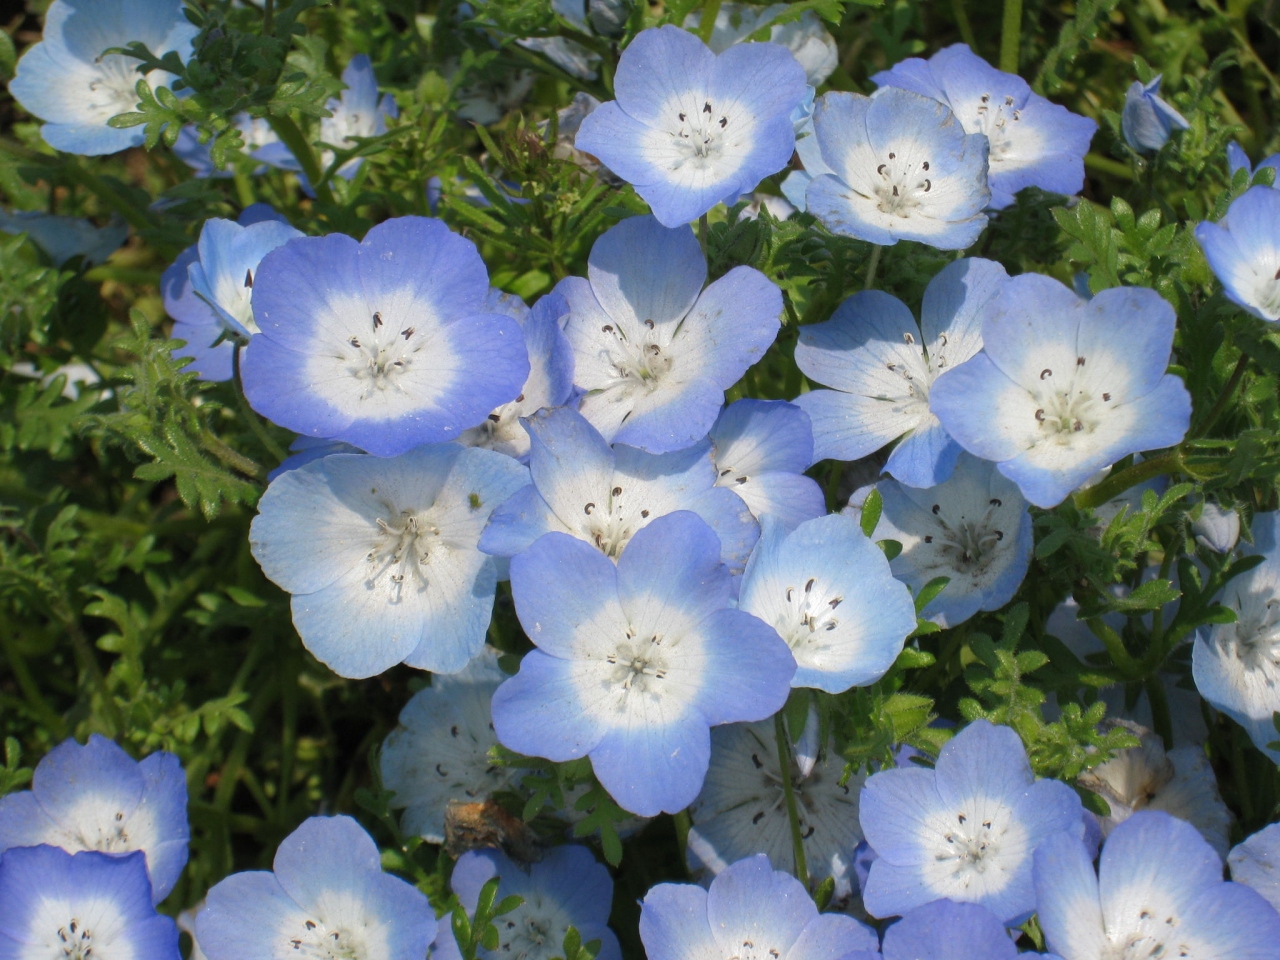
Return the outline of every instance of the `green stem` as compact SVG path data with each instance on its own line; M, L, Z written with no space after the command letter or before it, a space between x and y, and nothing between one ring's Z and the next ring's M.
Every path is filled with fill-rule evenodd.
M878 266L880 260L883 247L878 244L873 244L873 249L867 265L865 280L864 289L873 289Z
M700 15L700 19L697 34L704 43L709 43L721 5L721 0L706 0Z
M698 240L705 256L707 250L709 229L708 213L703 213L700 217L698 223Z
M266 472L260 465L231 448L211 433L206 432L202 436L202 445L206 451L237 471L253 479L260 481L264 481Z
M1134 172L1131 165L1120 162L1116 160L1093 153L1085 155L1084 162L1086 167L1101 173L1110 175L1130 181L1134 180Z
M1166 749L1171 749L1173 745L1172 724L1169 704L1163 681L1158 672L1154 672L1144 681L1144 688L1147 692L1152 711L1153 725L1157 734L1162 738Z
M1000 57L1000 70L1017 75L1019 66L1020 39L1023 11L1023 0L1004 0Z
M287 457L287 452L279 446L267 431L260 418L251 408L244 393L241 374L240 355L242 344L236 343L233 353L233 386L238 406L242 415L255 435L267 450L276 460L277 464Z
M975 35L964 4L964 0L952 0L952 10L955 21L962 40L977 54L978 51Z
M1182 450L1176 447L1166 452L1133 464L1127 468L1109 476L1099 483L1075 494L1073 500L1076 506L1083 509L1096 508L1136 485L1158 476L1183 470Z
M298 162L320 201L332 204L334 200L329 184L322 182L323 172L320 167L312 146L293 119L285 115L268 115L267 119L271 128L289 150Z
M796 877L808 891L809 880L791 771L792 763L789 739L781 710L774 716L775 732L781 776L791 835Z
M1090 630L1103 644L1114 665L1130 677L1135 677L1141 673L1141 665L1127 650L1120 635L1099 617L1094 617L1086 620L1086 624Z
M274 0L265 0L264 4L263 21L263 31L264 36L273 34Z
M1190 438L1198 438L1207 434L1227 407L1242 379L1248 365L1249 358L1248 354L1242 353L1236 365L1222 389L1214 406L1200 423L1190 433Z

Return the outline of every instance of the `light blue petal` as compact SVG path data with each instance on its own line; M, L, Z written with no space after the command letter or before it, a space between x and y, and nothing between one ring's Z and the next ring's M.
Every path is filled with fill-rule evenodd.
M1118 927L1126 920L1133 923L1132 912L1136 902L1160 902L1184 912L1202 888L1222 882L1223 861L1194 826L1160 811L1139 811L1115 827L1104 845L1099 862L1099 889L1105 925L1110 929Z
M849 916L836 913L823 913L810 921L787 955L790 960L837 960L848 955L851 949L868 951L877 956L878 938L874 930Z
M1252 165L1247 155L1239 143L1233 140L1226 146L1226 156L1229 172L1232 176L1240 170L1246 170L1251 178L1253 170Z
M1021 739L1012 728L994 725L982 719L972 722L942 748L935 766L937 789L943 804L961 809L979 797L990 797L1011 806L1024 795L1033 783L1033 775Z
M37 766L32 783L32 792L48 817L57 824L74 831L77 826L77 814L82 814L84 801L92 796L95 807L109 808L131 818L144 797L145 780L137 763L114 742L98 734L92 734L84 746L69 738L48 753Z
M950 263L935 275L926 288L921 306L921 326L932 367L940 372L965 362L982 349L982 325L987 306L1009 280L1006 269L997 262L980 258L964 258Z
M886 930L883 951L885 960L1012 960L1018 956L1017 948L1000 919L985 907L975 904L938 900L912 910Z
M926 421L901 440L891 453L883 470L908 486L923 488L939 485L950 478L962 449L950 436L935 417L930 417L931 422Z
M733 956L745 943L760 944L760 949L773 948L796 960L808 960L804 953L792 954L787 948L799 940L807 925L818 920L818 911L800 883L790 874L773 870L766 856L759 854L739 861L718 874L710 884L707 901L707 917L722 956Z
M130 824L152 823L159 842L146 848L147 865L156 904L166 898L176 884L187 862L190 833L187 817L188 792L185 775L180 762L173 754L161 751L151 754L139 762L138 768L144 779L144 791L138 808L130 820Z
M664 635L680 630L679 625L698 623L729 604L731 576L720 560L721 542L712 529L700 516L688 511L678 511L653 520L634 535L619 558L617 568L617 595L627 620L650 634Z
M492 705L493 724L499 741L508 748L529 756L541 756L560 762L580 758L597 747L606 731L591 711L584 708L580 685L572 662L547 655L538 649L523 656L517 675L505 681L494 694Z
M934 771L919 767L907 766L874 773L864 785L859 802L859 820L866 839L878 856L872 866L871 880L882 862L905 866L915 863L923 854L928 838L936 832L938 818L952 816L945 809L937 791ZM891 909L890 915L899 912Z
M733 474L753 476L770 472L802 473L812 462L812 429L807 415L793 404L780 401L745 399L729 404L721 413L710 433L718 474L727 469Z
M686 381L695 377L704 378L723 390L733 385L751 365L761 358L778 335L783 308L781 290L759 271L747 266L737 266L708 286L698 298L673 339L672 349L678 352L679 373ZM707 423L699 436L705 436L712 426L713 421Z
M264 936L265 932L293 927L302 930L309 918L306 912L286 894L272 873L257 871L234 874L222 880L209 891L205 905L196 915L196 940L209 960L272 960L276 944Z
M694 884L680 883L662 883L650 888L642 901L639 932L649 960L686 960L691 957L712 957L721 955L713 937L707 917L707 892Z
M795 661L787 646L769 625L739 610L725 609L714 613L701 627L708 640L705 663L707 681L700 691L698 705L700 712L712 726L724 723L764 720L785 706L795 671Z
M1192 945L1192 949L1206 956L1249 958L1253 960L1265 960L1275 955L1277 942L1280 937L1280 915L1255 891L1234 883L1219 883L1204 889L1190 906L1180 928L1181 940Z
M540 412L525 420L531 443L529 464L534 484L550 508L567 524L589 514L587 505L600 500L602 493L611 487L616 463L614 452L591 424L575 410L565 407Z
M613 726L589 752L595 775L619 806L631 813L651 817L663 812L676 813L690 804L698 794L709 763L710 740L708 727L695 715L671 721L656 707L651 715L646 708L632 707L624 716L623 725Z
M690 498L687 504L688 509L703 519L715 533L721 548L720 558L733 576L741 573L753 548L759 537L759 527L748 504L733 491L722 487L716 487Z
M326 891L349 893L358 893L370 876L381 873L381 862L377 846L357 821L347 816L315 816L303 821L278 847L273 862L274 873L283 890L303 909L317 909Z
M855 294L844 301L827 322L801 327L795 353L797 365L811 380L847 393L876 397L905 398L908 394L908 383L903 377L904 370L918 376L923 373L920 331L909 309L897 298L881 291L871 290Z
M506 558L513 557L529 548L542 534L562 530L563 526L532 483L514 494L494 511L478 543L478 549L493 556Z
M1077 353L1089 365L1090 375L1106 381L1114 403L1122 403L1139 398L1155 389L1164 377L1171 355L1176 316L1173 306L1153 289L1139 287L1118 287L1101 291L1086 304L1082 312L1076 342ZM1124 323L1116 323L1118 317L1126 318Z
M1039 918L1048 946L1056 952L1068 957L1086 957L1101 956L1106 944L1097 880L1093 867L1091 854L1079 837L1066 833L1059 833L1048 838L1037 847L1034 854L1034 877Z
M669 102L683 98L691 91L702 92L708 88L717 58L696 36L675 26L669 25L661 28L642 31L628 47L624 58L620 60L614 80L614 88L619 106L638 121L655 126L669 119L661 111Z
M753 516L760 520L767 515L775 518L788 528L793 528L807 520L823 516L826 512L825 494L815 480L802 474L778 472L769 472L749 477L746 483L729 486L746 503Z
M892 86L906 89L946 104L947 96L930 66L930 62L920 58L908 58L897 63L890 70L877 72L870 79L879 86Z
M1030 445L1031 431L1021 425L1029 419L1034 422L1034 401L1027 391L1004 375L984 351L960 366L944 373L932 386L929 397L930 409L950 436L966 450L978 457L998 462L1010 461Z
M1232 881L1251 887L1264 897L1274 907L1280 903L1280 824L1273 824L1251 835L1243 842L1232 849L1228 858ZM4 808L0 800L0 812ZM0 813L0 822L4 815Z
M601 235L592 248L588 264L588 275L595 298L613 320L633 324L651 320L657 323L674 323L685 317L698 299L706 279L706 260L691 228L682 225L673 229L664 226L651 216L639 216L624 220Z
M899 405L891 401L820 389L800 395L794 401L812 420L814 435L814 462L829 459L852 461L867 456L916 426L919 417L901 411Z

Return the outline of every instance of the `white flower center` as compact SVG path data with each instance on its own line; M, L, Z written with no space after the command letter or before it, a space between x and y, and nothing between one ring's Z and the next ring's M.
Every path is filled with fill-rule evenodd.
M367 583L371 588L385 574L394 586L394 602L399 602L406 582L418 584L419 591L427 588L426 568L432 549L440 545L440 531L426 515L407 511L396 512L392 509L388 518L377 518L376 523L379 535L376 545L366 556L369 569Z
M923 380L918 377L909 364L893 361L885 362L886 369L902 379L905 396L897 398L893 412L914 414L922 417L928 414L929 394L935 367L940 371L946 366L946 358L940 355L937 359L920 357L925 361L924 367L929 376ZM907 346L915 346L917 342L915 336L907 331L902 337ZM947 339L944 333L941 337L941 345L946 346Z
M1271 318L1280 317L1280 266L1277 267L1273 276L1268 276L1266 272L1270 265L1269 263L1260 274L1260 278L1256 288L1255 296L1257 304L1261 312Z
M661 380L674 364L669 342L665 342L665 329L660 332L651 318L643 322L644 331L637 336L629 337L620 325L612 323L602 326L602 332L610 335L617 341L617 350L609 350L609 359L618 382L613 385L624 384L639 388L646 392L652 392L658 388Z
M803 776L793 763L791 771L792 786L797 806L797 817L802 840L808 840L815 834L817 827L813 822L827 815L843 817L849 814L840 803L840 799L850 797L852 791L848 784L840 785L838 776L833 783L827 784L822 766L816 766L807 776ZM763 801L752 814L751 823L762 831L768 830L771 825L767 818L780 817L780 828L789 830L789 816L785 808L785 785L778 772L776 756L770 755L766 764L757 750L751 754L751 761L759 773L763 789L757 799Z
M959 813L956 818L956 825L944 835L944 846L934 856L939 863L950 862L953 877L966 887L975 879L986 872L1000 856L1000 845L1006 831L1008 818L1007 811L1002 810L979 821L965 813Z
M583 507L583 513L587 519L585 527L586 538L592 542L605 554L616 561L636 532L646 525L651 516L651 511L646 508L635 509L637 505L624 495L624 487L615 485L601 503L587 502Z
M497 921L500 938L498 949L489 955L500 955L511 960L542 960L556 956L562 952L564 934L569 924L558 904L545 902L536 890L526 895L524 903Z
M411 325L399 331L397 335L389 337L383 331L384 325L380 311L372 314L373 335L368 337L352 336L345 340L347 372L364 386L360 399L366 401L378 393L393 390L406 393L398 381L408 370L416 353L422 348L425 338L417 335L418 331Z
M1230 645L1234 654L1249 669L1262 672L1268 676L1268 683L1273 684L1277 678L1277 670L1280 666L1280 599L1271 598L1260 609L1256 604L1242 605L1239 619L1235 624L1227 625L1222 635L1223 646Z
M897 152L890 150L886 160L878 165L876 170L879 180L873 189L878 199L878 209L883 213L898 216L905 219L913 215L924 202L932 187L930 176L931 161L927 159L917 161L899 156Z
M844 598L838 596L831 596L824 587L818 585L816 578L809 578L802 587L789 586L786 591L787 608L775 625L778 632L793 650L804 648L810 654L818 653L827 646L824 639L826 634L835 630L839 622L833 613Z
M1152 907L1140 911L1134 928L1126 934L1111 934L1108 938L1109 942L1104 946L1102 960L1162 960L1166 958L1187 957L1187 950L1169 942L1179 924L1178 919L1171 915L1161 916Z
M374 960L365 956L363 945L350 933L342 929L329 929L321 922L309 919L305 921L304 928L288 940L289 956L314 960Z
M1002 506L1002 500L992 497L985 513L978 519L949 522L942 513L940 504L934 504L932 510L939 532L925 536L924 541L944 558L946 567L968 574L976 574L990 566L992 560L1005 536L1003 531L995 527L994 512Z
M994 97L988 92L982 96L976 112L976 121L966 129L968 133L980 132L987 136L989 143L989 162L996 163L1003 161L1012 149L1012 138L1015 131L1015 125L1020 122L1020 111L1013 107L1015 101L1012 96Z
M1038 425L1041 442L1053 442L1063 446L1071 446L1077 434L1089 435L1098 429L1106 406L1112 399L1110 392L1102 392L1098 398L1073 370L1065 375L1046 367L1038 376L1044 387L1031 393L1038 404L1033 415ZM1077 357L1075 371L1081 370L1086 364L1086 357ZM1065 383L1065 389L1054 389L1056 375Z
M58 941L52 960L63 960L67 958L71 960L92 960L93 955L93 936L91 931L83 926L78 919L72 918L67 925L58 929L57 934Z
M724 152L724 138L733 134L731 118L714 107L710 100L704 100L702 106L694 110L684 103L675 109L670 135L674 150L670 169L677 170L688 164L701 168L710 167Z
M605 661L614 667L610 674L610 682L620 686L623 703L630 692L645 693L651 691L655 694L661 692L661 681L665 679L668 667L665 652L662 647L664 637L656 634L644 641L636 641L634 630L629 628L626 635L626 640L618 645L614 653L607 656Z
M114 116L135 111L139 103L136 86L144 76L136 71L137 60L117 54L100 57L95 63L97 76L88 84L86 106L104 122Z

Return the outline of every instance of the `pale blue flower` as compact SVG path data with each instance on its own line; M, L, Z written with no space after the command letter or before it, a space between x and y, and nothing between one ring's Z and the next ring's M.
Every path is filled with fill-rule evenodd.
M1195 235L1212 269L1222 284L1227 298L1255 316L1270 322L1280 321L1280 189L1254 185L1232 202L1225 217L1218 223L1202 222L1195 227Z
M641 904L640 934L649 960L734 960L738 958L769 958L773 960L837 960L854 950L876 950L877 938L874 931L848 916L836 913L819 913L808 891L792 875L771 869L769 859L761 854L737 862L718 874L707 889L689 884L664 883L650 888Z
M637 532L664 515L683 510L695 512L714 529L722 545L721 556L735 574L741 572L760 531L746 503L730 490L716 485L716 473L709 454L709 443L668 454L654 455L620 444L610 447L582 416L567 407L536 414L523 422L531 441L529 461L532 481L496 510L480 541L480 549L497 557L512 557L526 550L541 536L554 530L585 541L615 561Z
M632 538L615 565L593 545L561 533L548 533L511 561L512 592L520 622L537 648L525 655L518 674L500 686L493 700L493 722L501 744L522 754L561 761L589 756L597 779L623 809L645 816L681 810L696 798L709 764L711 725L768 718L785 704L796 665L788 649L769 626L730 606L731 576L720 560L721 546L713 530L694 514L682 511L655 520Z
M524 867L512 862L504 853L493 849L468 851L458 859L451 877L451 887L468 914L474 913L483 885L495 876L499 878L497 901L509 896L521 897L520 905L497 919L498 947L492 950L482 948L477 951L479 960L551 960L564 955L563 940L570 925L579 932L583 944L599 939L600 947L596 960L621 960L621 950L616 937L607 924L612 905L613 885L608 869L598 862L588 849L575 844L553 847L541 860ZM442 925L430 956L439 960L461 960L461 954L450 927Z
M99 228L86 219L48 214L37 211L15 211L11 213L0 210L0 231L12 234L25 234L38 247L46 253L55 266L61 266L74 257L82 257L85 265L104 263L128 238L128 224L121 218L114 215L107 226Z
M9 91L24 109L45 122L41 129L42 137L56 149L75 154L94 156L108 154L144 144L144 127L112 128L106 122L116 115L134 112L138 105L137 84L144 76L137 71L138 59L118 54L103 55L105 50L140 41L158 56L175 51L184 63L191 54L191 42L199 29L185 17L182 0L56 0L48 6L42 40L27 50L18 63ZM175 78L162 70L145 75L153 90L169 86Z
M806 191L806 207L832 232L883 245L911 239L942 249L962 249L974 243L988 222L983 210L989 205L987 137L979 133L968 134L947 106L917 93L888 86L869 97L843 92L829 92L818 99L813 119L816 140L824 165L832 171L812 179Z
M292 239L304 236L302 232L279 220L269 219L247 226L225 219L216 218L205 221L196 248L198 257L187 267L192 293L215 310L224 333L246 339L260 331L254 319L251 301L257 268L265 255Z
M464 430L480 424L493 409L516 398L530 371L522 330L512 318L488 312L488 273L473 243L452 233L440 220L404 216L374 226L360 243L342 234L294 239L264 257L254 278L252 313L261 329L244 351L242 370L246 397L257 411L282 426L304 435L348 442L378 456L395 456L421 444L457 438Z
M1191 522L1191 532L1197 543L1212 551L1222 554L1230 552L1239 540L1241 520L1238 511L1224 507L1207 500L1201 506L1199 515Z
M1227 859L1232 880L1255 890L1275 908L1280 911L1280 824L1271 824L1232 849Z
M777 336L783 307L780 289L756 269L739 265L704 289L707 274L706 259L690 227L667 229L652 217L633 217L613 227L596 241L589 256L588 277L568 277L554 289L568 300L570 315L564 329L575 354L575 382L585 393L580 412L608 439L659 454L687 448L703 439L717 421L726 391L762 356Z
M754 189L761 180L787 166L796 141L789 115L805 96L806 74L789 50L774 43L738 43L717 55L695 36L673 25L642 31L623 53L613 82L616 100L605 103L584 119L574 145L592 155L635 188L664 226L675 227L691 222L721 202L731 202Z
M31 790L9 794L0 800L0 851L46 844L74 853L85 849L119 856L141 850L157 903L164 899L175 885L188 859L187 784L178 757L166 752L153 753L137 763L115 743L94 733L84 746L69 738L52 750L36 766Z
M1127 90L1121 120L1122 133L1129 146L1137 152L1156 152L1165 145L1174 130L1186 130L1191 125L1180 113L1158 95L1163 75L1156 75L1147 85L1135 80Z
M908 89L948 105L968 134L983 133L989 141L989 179L992 208L1000 209L1012 204L1016 193L1028 186L1066 195L1078 194L1084 183L1084 159L1098 124L1034 93L1023 78L996 69L961 43L942 49L927 60L913 57L871 77L879 85Z
M1251 164L1248 156L1240 145L1235 141L1231 141L1226 148L1226 154L1229 170L1233 177L1240 170L1246 170L1248 177L1251 181L1253 176L1264 168L1270 168L1280 173L1280 153L1271 155L1259 162L1256 168ZM1280 181L1272 183L1274 187Z
M720 6L707 44L716 55L764 30L768 29L768 40L789 50L805 71L807 82L813 87L823 84L839 64L839 55L836 43L814 10L806 10L797 18L782 24L774 22L782 13L789 12L788 5L779 3L761 7L728 1ZM701 22L701 10L691 13L685 20L685 27L696 32Z
M795 353L796 364L811 380L835 388L812 390L793 401L808 413L813 424L815 459L859 460L900 437L884 469L901 482L914 487L931 487L949 478L961 449L929 409L930 390L937 376L973 357L982 347L981 328L984 308L1009 279L1004 267L993 261L968 257L949 264L931 280L924 294L919 327L904 303L885 292L872 290L857 293L843 302L828 322L801 327Z
M1043 841L1062 831L1077 842L1083 835L1083 809L1076 793L1062 781L1035 779L1021 740L1012 729L974 720L942 748L934 769L911 767L881 771L868 778L859 806L863 832L877 855L863 893L867 911L875 917L897 916L941 898L982 904L1006 924L1020 924L1037 906L1032 881L1032 853Z
M1118 826L1104 845L1095 874L1090 850L1076 837L1060 834L1045 841L1035 853L1035 883L1039 921L1049 948L1066 960L1096 960L1103 957L1181 957L1190 960L1275 960L1280 939L1280 916L1257 892L1239 884L1222 881L1223 861L1191 825L1161 812L1140 812Z
M1168 373L1176 315L1171 305L1151 288L1112 287L1086 302L1061 283L1044 275L1024 274L1009 281L984 309L981 353L941 375L932 388L929 406L944 428L969 453L998 463L999 471L1014 481L1031 504L1047 508L1057 505L1098 471L1132 453L1177 445L1190 426L1191 399L1180 378Z
M86 850L72 854L55 846L41 845L8 850L0 859L0 957L4 960L116 960L181 960L177 927L171 918L156 914L143 854L138 852L116 857Z
M401 662L438 673L456 673L481 651L489 623L498 574L497 562L475 548L492 510L528 481L528 470L513 459L494 452L451 444L428 444L391 459L348 454L331 455L278 475L263 495L250 530L250 547L267 577L292 595L293 620L306 649L341 676L359 678L374 676Z
M914 606L908 588L891 574L889 560L852 519L839 513L806 521L791 531L770 515L764 518L761 539L750 557L741 586L739 608L771 625L789 646L798 666L792 686L818 688L832 694L875 682L892 666L916 625Z
M242 960L283 957L374 958L381 960L422 960L437 932L436 918L427 897L406 882L382 872L378 847L360 825L348 816L308 818L278 845L272 872L258 871L235 873L214 886L196 920L196 941L209 960Z

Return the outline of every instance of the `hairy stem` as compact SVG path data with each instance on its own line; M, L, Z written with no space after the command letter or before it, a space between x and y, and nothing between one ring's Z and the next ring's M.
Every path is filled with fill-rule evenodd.
M1136 463L1106 478L1097 484L1075 494L1073 500L1076 506L1083 509L1096 508L1136 485L1161 475L1180 471L1184 467L1181 448L1176 447L1169 451Z

